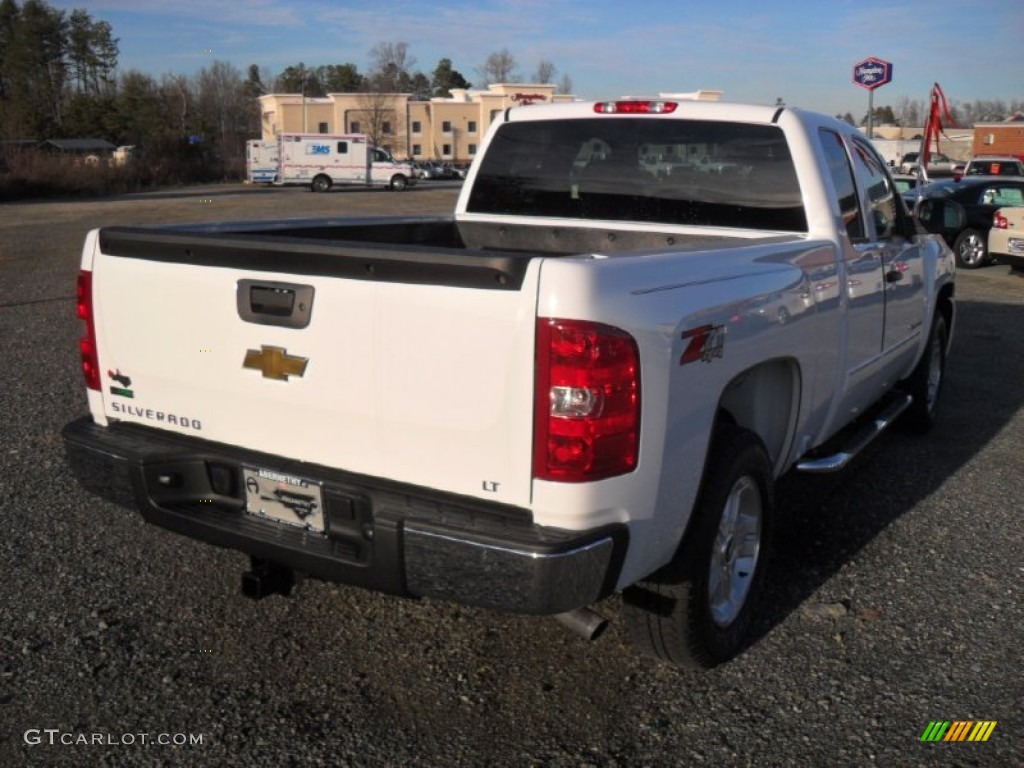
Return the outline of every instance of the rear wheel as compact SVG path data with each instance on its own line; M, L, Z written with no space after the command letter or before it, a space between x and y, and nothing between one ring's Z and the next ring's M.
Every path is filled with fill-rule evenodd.
M956 239L953 248L958 266L968 269L978 268L988 263L987 245L985 235L974 229L965 229Z
M329 190L331 186L331 179L325 175L318 175L311 181L311 190L314 192L325 192Z
M746 647L749 626L762 588L774 506L772 465L762 442L754 433L729 424L717 426L700 495L685 539L672 561L651 576L624 591L624 614L634 646L657 659L687 667L711 667L731 659Z
M921 359L911 375L904 383L906 392L912 396L913 401L903 415L900 424L906 431L918 434L926 433L936 424L938 403L943 383L948 333L945 317L937 312L933 320L928 343Z

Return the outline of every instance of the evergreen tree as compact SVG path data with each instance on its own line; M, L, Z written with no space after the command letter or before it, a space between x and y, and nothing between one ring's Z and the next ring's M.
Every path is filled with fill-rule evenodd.
M320 78L327 93L355 93L360 91L364 88L365 78L359 73L357 65L350 63L334 65L328 65L318 69L322 70Z
M451 97L451 89L469 89L471 85L462 74L453 68L451 59L442 57L433 71L430 85L432 94L438 97Z

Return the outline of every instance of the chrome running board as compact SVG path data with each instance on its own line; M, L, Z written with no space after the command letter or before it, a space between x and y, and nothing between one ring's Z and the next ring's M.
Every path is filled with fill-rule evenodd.
M901 394L877 415L853 433L842 449L831 455L806 459L797 462L796 467L799 471L811 473L830 473L840 471L850 463L854 458L859 453L891 425L912 404L912 397L908 394Z

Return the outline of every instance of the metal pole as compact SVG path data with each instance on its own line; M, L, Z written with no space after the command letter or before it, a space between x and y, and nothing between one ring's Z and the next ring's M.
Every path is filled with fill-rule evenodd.
M867 136L870 141L873 137L873 96L874 90L873 88L869 90L868 122L867 123Z
M302 112L302 132L307 133L307 117L306 106L305 87L306 71L303 66L301 77Z

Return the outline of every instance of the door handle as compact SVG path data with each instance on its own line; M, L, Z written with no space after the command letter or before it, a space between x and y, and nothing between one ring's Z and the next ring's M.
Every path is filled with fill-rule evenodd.
M238 281L236 296L238 314L244 322L298 329L307 327L310 321L314 294L313 286L280 282L244 279Z

